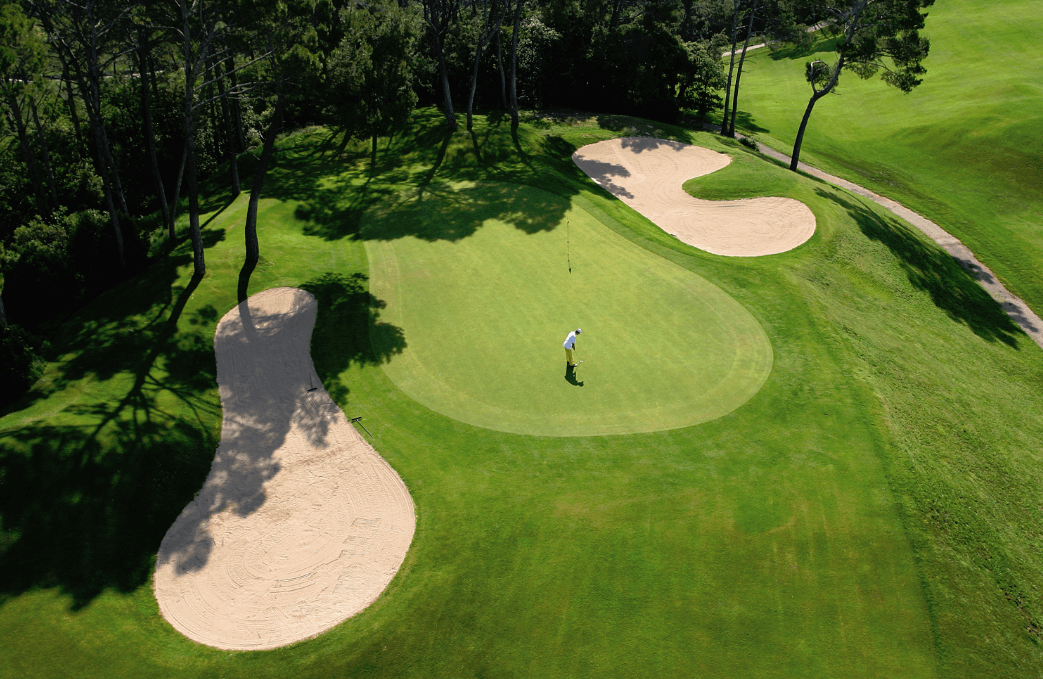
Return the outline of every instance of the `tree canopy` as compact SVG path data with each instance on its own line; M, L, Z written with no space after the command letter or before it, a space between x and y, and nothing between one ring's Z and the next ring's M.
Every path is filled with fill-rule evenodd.
M818 61L806 63L805 77L812 89L812 94L797 134L791 158L790 169L797 169L803 137L815 103L835 89L843 70L847 68L863 79L868 79L879 73L885 83L907 93L920 84L926 71L922 64L930 49L929 40L918 33L924 26L927 14L923 10L934 4L934 0L831 0L820 2L805 1L806 7L816 13L828 33L833 36L837 58L833 64Z

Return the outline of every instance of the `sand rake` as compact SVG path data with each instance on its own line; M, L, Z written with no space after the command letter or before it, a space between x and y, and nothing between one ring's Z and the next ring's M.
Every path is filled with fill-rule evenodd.
M359 416L350 419L351 423L356 423L363 428L363 429L372 439L372 435L361 421L363 417Z

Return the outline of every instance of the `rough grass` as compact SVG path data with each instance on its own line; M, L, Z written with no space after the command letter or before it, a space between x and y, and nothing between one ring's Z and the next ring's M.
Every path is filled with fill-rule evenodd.
M660 231L588 181L569 160L574 148L647 123L613 117L577 122L531 121L513 138L501 117L482 119L474 134L443 137L434 112L421 112L410 131L381 146L377 160L320 132L282 141L261 222L262 262L249 290L297 284L314 291L321 304L312 349L318 373L347 413L363 416L378 449L407 481L418 509L418 535L402 569L382 599L364 613L314 640L271 652L227 653L190 643L161 620L148 581L161 535L205 479L220 425L211 340L216 320L236 302L243 197L215 217L207 226L209 274L192 290L184 247L146 275L98 299L69 326L43 382L0 420L0 550L0 675L13 677L646 676L1029 676L1039 673L1041 556L1038 551L1040 467L1043 355L946 254L874 206L813 180L796 176L708 135L661 127L658 133L728 151L736 161L723 171L688 184L701 197L777 194L806 201L819 219L817 236L796 251L766 258L725 259L699 253ZM398 391L379 366L395 352L373 353L368 330L388 321L371 290L360 229L365 211L404 187L477 179L523 183L590 201L592 215L635 244L715 283L749 309L771 338L776 361L766 386L746 405L718 420L680 430L625 436L562 438L520 436L476 428L434 413Z
M1038 32L1025 29L1038 23L1039 3L1022 0L1000 0L984 3L967 0L947 0L931 6L924 33L932 42L924 82L908 96L874 78L864 82L852 73L842 75L837 96L827 96L816 104L804 140L800 159L893 198L933 220L965 242L1008 286L1037 312L1043 311L1043 137L1038 133L1043 125L1043 54L1038 47ZM835 55L825 52L799 55L788 49L774 54L766 50L751 53L746 62L737 127L757 134L761 142L789 154L811 91L803 77L805 62L818 58L833 62ZM830 44L821 40L816 50Z

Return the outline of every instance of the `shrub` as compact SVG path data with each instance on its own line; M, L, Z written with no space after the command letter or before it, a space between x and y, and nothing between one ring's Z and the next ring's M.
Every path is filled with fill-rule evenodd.
M36 218L16 229L3 254L4 288L4 299L8 317L28 327L36 327L53 317L55 311L62 311L78 301L82 294L82 278L76 270L70 255L70 228L74 220L61 210L48 219Z
M746 135L738 136L738 141L743 145L755 151L758 151L758 141L755 135L751 134Z
M45 364L34 348L35 343L27 332L15 325L0 326L0 407L5 406L17 399L41 376Z

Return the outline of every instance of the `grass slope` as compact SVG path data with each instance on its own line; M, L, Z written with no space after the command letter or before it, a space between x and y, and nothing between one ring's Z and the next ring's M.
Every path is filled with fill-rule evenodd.
M648 131L728 151L735 160L725 171L689 183L704 198L773 194L804 200L816 214L820 232L803 248L775 257L739 260L706 255L677 242L595 186L569 161L574 148L643 123L606 117L573 127L534 122L512 137L499 116L480 121L473 135L442 136L437 113L425 112L372 163L363 152L340 156L322 132L282 141L259 225L264 260L249 289L298 284L316 293L320 307L312 348L317 370L346 413L364 416L376 446L408 483L418 510L418 537L388 592L364 613L314 640L266 653L226 653L191 643L161 621L149 585L151 562L163 533L205 479L220 425L211 340L216 320L235 303L243 197L207 223L209 275L192 290L185 248L144 276L98 299L67 327L44 381L0 420L0 658L0 677L640 676L1028 676L1039 673L1039 528L1040 455L1043 355L947 255L871 204L766 163L708 135L671 128ZM694 427L645 434L560 438L524 436L483 429L434 413L397 389L382 369L406 347L369 284L363 215L403 190L482 180L521 183L589 202L588 212L625 239L717 285L748 309L771 338L776 363L763 389L736 411ZM373 352L368 331L386 326Z
M804 139L801 160L865 186L897 200L932 219L966 243L1008 286L1037 312L1043 313L1043 142L1039 131L1043 123L1043 53L1038 48L1038 32L1025 29L1038 24L1039 4L1025 0L1000 0L984 3L967 0L947 0L931 6L924 33L932 41L924 83L907 96L874 78L864 82L849 71L842 76L838 96L829 96L817 102ZM750 53L742 82L739 125L776 149L789 153L810 94L803 76L805 62L818 58L832 62L836 57L828 53L800 54L763 51Z

